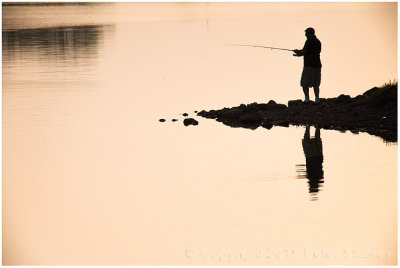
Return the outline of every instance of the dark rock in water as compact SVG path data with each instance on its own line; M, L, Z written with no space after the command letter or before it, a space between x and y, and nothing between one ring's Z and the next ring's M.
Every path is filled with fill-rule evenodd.
M273 125L270 121L266 120L263 121L261 126L264 128L268 129L268 130L272 128L273 126Z
M198 112L199 111L195 111L193 112L197 114Z
M167 120L163 119L159 119L159 122L165 122Z
M257 113L248 113L241 115L238 119L240 123L245 124L255 124L260 125L262 122L262 117Z
M196 114L199 116L207 117L205 116L209 113L207 111L203 110L199 112Z
M188 118L184 119L183 123L185 126L194 125L198 125L198 121L192 118Z
M174 122L178 121L178 119L172 119L172 122Z
M181 114L186 117L187 116L189 115L186 113Z
M203 110L196 115L211 119L215 119L217 118L217 114L215 110L211 110L207 112L208 111Z
M296 100L290 100L288 103L288 107L297 106L301 104L302 104L302 100L300 99Z

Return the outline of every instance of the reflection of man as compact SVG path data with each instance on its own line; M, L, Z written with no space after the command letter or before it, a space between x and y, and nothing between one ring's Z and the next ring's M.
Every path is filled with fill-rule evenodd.
M322 167L323 160L322 141L320 137L320 130L317 126L315 129L315 134L314 138L310 138L310 128L311 127L307 126L305 132L304 137L302 141L303 149L306 159L306 177L308 178L309 188L309 193L317 193L321 182L323 184L323 177L324 173Z

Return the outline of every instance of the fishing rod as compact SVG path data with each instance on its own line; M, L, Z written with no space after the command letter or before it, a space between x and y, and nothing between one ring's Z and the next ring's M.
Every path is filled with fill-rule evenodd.
M252 45L227 45L230 46L240 46L255 47L264 48L268 48L272 50L279 50L290 51L294 52L294 50L290 49L283 48L271 47L266 46Z

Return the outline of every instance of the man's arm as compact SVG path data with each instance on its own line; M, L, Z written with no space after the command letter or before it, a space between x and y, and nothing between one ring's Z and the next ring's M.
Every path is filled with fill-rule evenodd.
M306 50L304 49L300 49L302 50L295 49L294 52L295 54L292 55L295 56L299 57L304 56L304 55L306 52Z
M303 49L295 49L294 52L293 56L295 56L300 57L305 55L310 46L310 41L307 39L303 47Z

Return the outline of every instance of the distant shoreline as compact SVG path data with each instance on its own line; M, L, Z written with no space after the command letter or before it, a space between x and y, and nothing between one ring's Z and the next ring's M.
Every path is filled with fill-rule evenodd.
M344 131L348 130L354 133L365 132L382 138L388 142L397 142L397 83L387 85L381 88L375 87L354 98L343 94L335 98L321 99L320 103L316 104L312 102L305 103L300 100L290 100L287 105L283 104L278 104L272 100L265 104L252 103L247 105L243 104L239 106L230 108L224 108L219 110L201 111L196 115L216 120L232 127L239 127L255 129L261 126L267 129L277 126L287 127L290 125L311 125L326 129Z
M106 2L4 2L3 1L2 6L40 6L59 5L86 5L99 4L108 3Z

